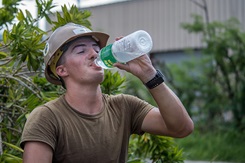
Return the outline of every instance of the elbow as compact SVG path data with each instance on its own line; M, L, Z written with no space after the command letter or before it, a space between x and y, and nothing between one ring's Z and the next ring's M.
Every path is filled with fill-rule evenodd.
M178 134L177 133L177 138L182 138L186 137L191 134L194 130L194 124L192 120L190 119L182 128Z

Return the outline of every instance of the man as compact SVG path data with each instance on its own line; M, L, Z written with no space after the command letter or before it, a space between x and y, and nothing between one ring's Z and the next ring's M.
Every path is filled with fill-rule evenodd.
M154 107L146 102L130 95L121 94L119 95L106 95L101 92L100 84L104 78L104 72L102 68L97 66L94 61L98 56L99 50L105 46L109 36L103 33L91 31L85 27L70 23L59 28L52 34L47 42L44 52L46 65L45 74L48 81L54 84L63 85L66 89L65 94L59 98L35 109L29 116L24 129L21 142L21 147L25 149L23 157L24 163L42 163L61 162L68 163L89 162L93 163L118 162L127 162L127 151L130 134L138 134L148 133L175 137L184 137L190 134L193 130L193 123L181 102L178 98L167 86L163 81L161 73L154 68L147 54L125 64L116 63L114 66L120 69L128 71L145 83L157 104L158 108Z

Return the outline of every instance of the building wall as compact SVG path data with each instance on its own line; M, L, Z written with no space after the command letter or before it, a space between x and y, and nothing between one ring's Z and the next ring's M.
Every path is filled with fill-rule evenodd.
M92 15L89 20L91 21L93 30L103 31L111 35L109 42L113 42L115 37L128 34L136 30L141 29L146 30L152 37L154 45L152 52L154 53L180 50L187 47L198 48L202 47L201 40L201 36L190 34L181 28L180 24L184 22L192 22L191 14L195 13L204 16L206 12L193 2L202 3L202 0L128 0L130 1L119 2L105 5L83 8L91 11ZM236 17L241 21L244 26L245 22L245 0L207 0L208 11L209 15L209 20L212 21L216 20L221 21L227 20L231 17Z
M190 34L185 30L180 27L181 23L194 21L191 17L192 14L197 14L203 16L205 19L205 13L203 9L195 3L202 4L204 0L121 0L123 1L117 0L117 2L108 4L84 8L80 8L83 10L87 10L91 11L92 15L89 19L92 25L93 30L105 32L109 34L110 36L108 43L112 43L117 36L124 36L140 29L146 30L152 36L153 42L153 48L150 53L152 60L154 60L169 63L179 63L182 61L191 59L190 58L189 54L184 53L186 48L190 48L197 49L194 51L194 55L198 60L202 55L199 49L203 46L201 42L201 35ZM241 28L245 29L245 0L206 0L207 4L209 21L225 21L232 17L237 18L241 23ZM50 30L50 27L45 28Z

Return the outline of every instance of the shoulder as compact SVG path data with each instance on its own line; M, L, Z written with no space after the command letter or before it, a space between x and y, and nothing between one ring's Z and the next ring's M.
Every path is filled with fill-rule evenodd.
M42 106L39 106L32 110L30 114L28 116L27 120L32 119L30 118L34 117L36 118L40 116L45 117L48 115L50 115L51 111L49 108L44 105L40 105Z
M53 107L51 106L55 105L55 102L56 104L58 100L59 102L59 98L54 100L53 100L46 103L37 107L31 111L30 115L46 114L50 114L51 113L53 109L52 109Z
M120 107L121 108L125 107L131 109L129 110L142 108L149 107L151 108L154 107L147 102L141 99L136 96L131 95L127 94L118 94L116 95L104 95L104 98L107 104Z
M52 100L48 102L43 105L44 106L52 110L56 108L58 108L64 106L65 100L64 101L64 96L60 96L59 98Z
M53 122L59 111L59 107L57 107L60 102L61 104L62 99L61 97L56 99L55 99L37 107L31 111L27 118L27 123L32 123L34 121L49 121L50 118Z
M137 100L141 101L139 100L142 100L137 97L132 95L126 94L122 94L112 95L104 94L104 97L107 101L112 102L120 102L124 101L125 102L130 101Z
M58 122L58 118L54 111L55 109L45 106L49 103L53 103L57 100L54 100L43 105L36 107L29 115L25 124L25 126L22 133L21 142L21 146L23 149L25 142L31 141L42 142L43 142L47 144L53 148L53 150L55 145L56 139L55 141L56 135L57 130L58 132L58 126L59 126Z

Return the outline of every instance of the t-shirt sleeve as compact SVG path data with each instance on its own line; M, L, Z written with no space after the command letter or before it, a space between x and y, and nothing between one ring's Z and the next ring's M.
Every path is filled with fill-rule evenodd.
M26 121L24 129L22 133L21 142L20 144L21 148L24 148L25 142L31 141L35 141L42 142L47 144L54 150L55 145L56 141L56 131L57 127L56 125L57 123L52 111L48 108L44 106L40 107L38 107L33 110L30 114Z
M145 117L154 106L143 100L142 100L135 96L130 95L126 95L125 97L127 101L128 108L130 109L131 115L131 132L135 134L140 134L140 135L144 133L141 128L142 126L143 121Z

